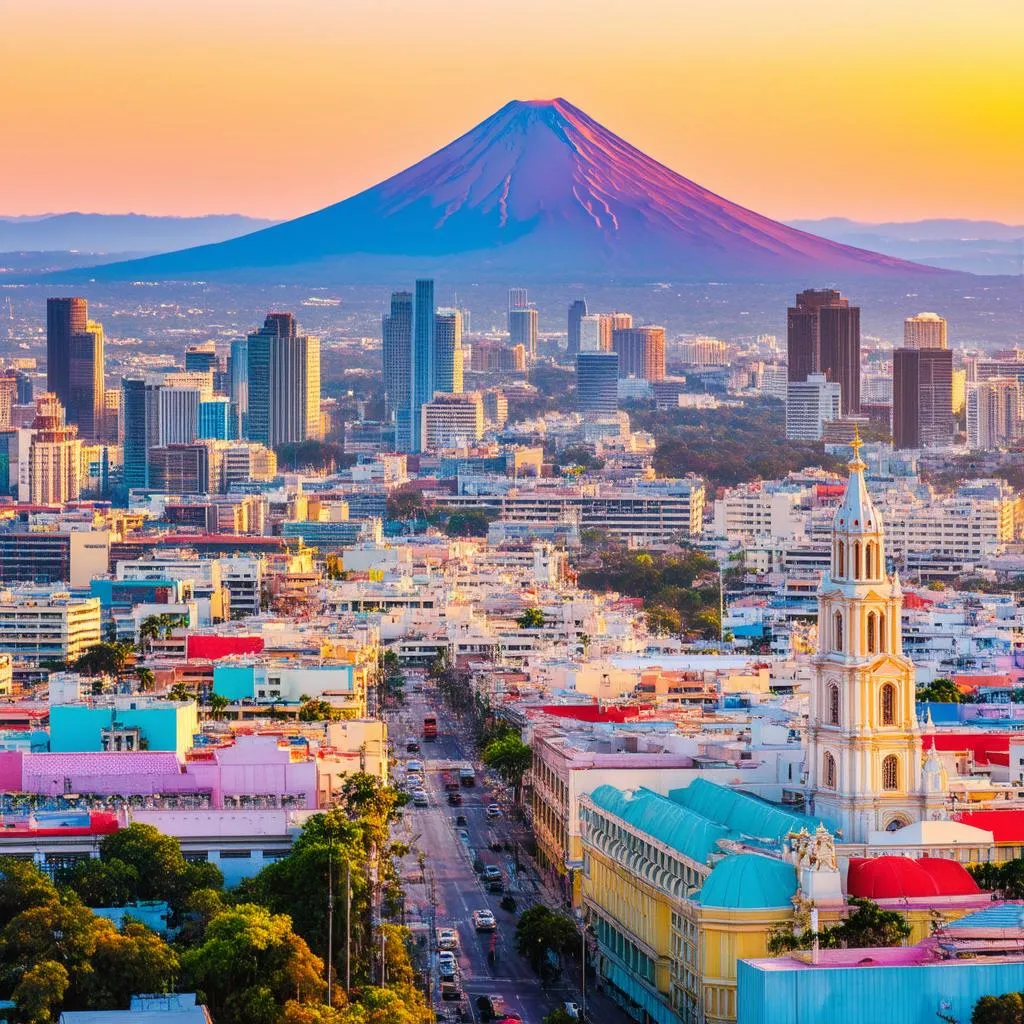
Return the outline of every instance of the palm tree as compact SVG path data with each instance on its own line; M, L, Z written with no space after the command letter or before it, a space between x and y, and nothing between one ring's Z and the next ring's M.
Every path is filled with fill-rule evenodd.
M174 701L192 701L196 699L194 692L184 683L178 682L168 691L167 698Z
M228 698L215 692L210 694L209 703L211 710L212 717L219 720L231 701Z
M140 666L136 668L140 692L150 692L153 688L155 684L155 679L153 671L149 668L144 666Z
M140 644L144 652L148 650L152 645L152 641L160 637L162 633L162 627L159 616L153 615L143 620L139 627L138 631Z

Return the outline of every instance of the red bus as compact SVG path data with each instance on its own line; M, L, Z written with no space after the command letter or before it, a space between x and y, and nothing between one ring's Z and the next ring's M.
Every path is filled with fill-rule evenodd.
M437 722L436 715L431 712L424 716L423 725L423 738L426 740L432 740L436 739L438 734L437 727Z

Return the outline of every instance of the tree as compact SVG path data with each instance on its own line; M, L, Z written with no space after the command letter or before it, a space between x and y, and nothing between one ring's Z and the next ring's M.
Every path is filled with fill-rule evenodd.
M149 668L145 666L138 666L136 670L139 686L139 691L145 693L153 690L155 683L155 677L153 671Z
M1024 1024L1024 1000L1021 993L1013 992L998 996L984 996L975 1004L971 1017L971 1024Z
M299 1003L318 1002L326 990L323 961L312 953L305 941L293 931L291 918L285 914L273 914L262 906L245 903L224 910L211 920L200 943L185 952L181 962L189 985L202 990L214 1019L225 1024L249 1024L254 1021L277 1022L282 1006L292 998Z
M58 892L52 881L31 862L5 856L0 858L0 929L20 913L33 907L49 905L57 900Z
M183 702L196 701L196 693L183 682L175 683L170 689L167 694L167 699L172 701Z
M135 649L131 644L123 642L101 642L91 647L78 657L72 666L73 670L84 675L101 675L121 677Z
M980 888L998 894L1003 900L1024 900L1024 860L1017 858L1003 863L992 863L988 862L969 866L970 871Z
M70 982L68 973L63 965L53 960L43 960L29 967L13 990L12 997L17 1006L20 1019L27 1024L50 1024L54 1019L54 1010L63 1000Z
M569 917L555 912L542 905L535 905L522 912L516 927L516 943L518 952L529 960L534 970L539 973L549 951L560 955L575 949L579 944L580 938L575 922Z
M543 1018L543 1024L578 1024L577 1018L573 1018L563 1007L558 1007L552 1011Z
M532 749L513 732L490 741L483 749L481 757L484 764L498 772L505 781L513 787L516 797L524 775L532 763Z
M73 866L61 868L57 873L57 882L74 890L82 901L89 907L116 907L125 906L136 898L139 888L139 875L135 868L117 859L84 858L75 862Z
M851 948L886 947L901 945L911 934L911 927L903 915L895 911L884 911L873 900L851 897L848 904L855 909L840 925L826 930L830 945Z
M944 677L940 677L925 685L917 688L916 699L922 702L951 703L964 703L964 695L952 680Z
M543 627L545 623L545 617L542 609L535 607L528 607L523 612L516 620L517 624L520 629L538 629Z
M333 706L327 701L320 699L308 699L300 705L298 716L300 721L310 722L321 721L334 721L342 718L342 710Z
M647 609L645 615L648 631L657 635L663 635L678 634L682 632L682 621L680 613L676 609L659 605L655 605Z
M220 719L231 702L229 698L211 691L209 699L209 703L211 714L214 719Z
M169 991L180 969L179 958L172 948L154 932L140 923L127 920L119 932L109 921L97 918L97 938L90 979L89 1006L98 1009L113 1006L127 1006L133 993L157 993Z

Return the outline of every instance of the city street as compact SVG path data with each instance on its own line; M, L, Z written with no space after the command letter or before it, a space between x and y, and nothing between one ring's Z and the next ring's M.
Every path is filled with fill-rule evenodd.
M473 868L474 850L487 852L490 839L506 840L504 817L493 824L486 819L486 805L496 798L476 758L470 737L461 735L458 720L443 708L433 693L408 693L408 706L389 716L390 736L400 764L411 759L425 763L424 784L431 802L425 809L408 805L397 837L415 847L403 866L403 875L419 875L417 849L425 858L425 884L407 884L407 920L434 928L449 927L458 929L461 987L469 998L473 1021L479 1019L475 1000L481 995L502 995L507 1010L520 1014L525 1024L539 1024L545 1014L565 1000L577 998L578 987L564 977L559 985L545 992L532 968L515 950L515 915L500 908L501 893L488 893ZM475 787L461 788L462 806L449 807L438 762L472 762L477 774ZM521 911L533 901L519 881L512 854L503 851L488 854L500 862L507 892L514 896ZM490 908L497 922L497 933L476 932L472 922L473 910ZM438 738L434 741L422 740L423 715L433 710L438 716ZM432 991L437 991L436 944L431 934ZM420 753L406 754L406 741L411 738L420 743ZM497 935L494 965L487 961L493 933ZM467 819L462 836L458 833L454 820L460 813ZM431 922L431 881L435 906ZM570 973L579 966L571 961L566 967Z

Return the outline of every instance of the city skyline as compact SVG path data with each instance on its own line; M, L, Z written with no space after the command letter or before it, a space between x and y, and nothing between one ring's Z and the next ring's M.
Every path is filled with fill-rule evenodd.
M1024 30L1024 13L1018 4L995 0L967 9L951 3L890 7L874 0L857 8L794 6L785 15L747 0L723 4L605 3L598 18L576 1L552 9L527 0L517 17L540 31L495 33L493 12L445 2L425 10L395 1L385 7L301 0L283 21L268 1L248 4L243 22L234 4L180 3L171 12L104 0L85 6L50 0L9 12L3 50L6 72L19 83L19 102L8 118L5 216L63 210L189 215L231 210L283 219L338 201L421 158L509 99L562 96L590 111L659 160L723 195L777 218L841 215L867 221L946 216L1021 221L1024 210L1015 170L1024 155L1024 100L1015 84L1015 42ZM284 134L303 159L262 165L252 156L267 131ZM55 148L70 133L89 139L91 156L69 176ZM253 56L272 44L281 74L264 79L251 74ZM460 60L438 65L437 46L458 31ZM186 163L173 159L184 137L205 159ZM372 70L400 55L402 72L383 81ZM800 124L816 126L802 147L789 144ZM825 18L830 32L827 53L817 44ZM607 75L609 53L614 51L621 74Z

